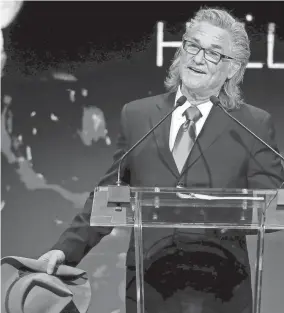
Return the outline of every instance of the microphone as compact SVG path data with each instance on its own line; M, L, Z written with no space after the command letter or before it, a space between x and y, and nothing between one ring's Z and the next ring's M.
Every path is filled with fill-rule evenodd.
M117 176L117 180L115 185L109 185L107 188L107 193L101 193L99 198L97 195L97 200L95 206L99 207L106 207L107 203L111 203L116 205L116 211L121 211L121 204L130 202L130 185L123 185L121 179L121 166L124 159L142 142L170 115L179 107L183 105L187 100L186 96L181 96L177 101L175 107L167 114L138 141L128 150L123 154L119 161L118 168ZM99 187L96 191L97 192L99 191Z
M275 154L282 160L284 161L284 157L282 155L269 145L243 124L229 113L221 104L219 99L215 96L210 96L210 100L213 104L214 105L220 107L224 112L227 115L247 131L254 137L257 139ZM278 200L277 198L277 205L282 207L284 203L284 193L281 189L284 183L283 181L282 184L277 189L277 191L275 195L270 201L268 205L269 206L270 204L278 194L279 198ZM269 233L277 231L277 229L267 229L266 228L265 233Z
M141 143L161 124L167 117L173 113L176 109L184 104L187 100L187 98L186 97L182 95L177 101L175 107L163 118L153 127L137 142L127 151L124 154L121 158L119 162L118 169L116 186L121 186L122 181L121 180L121 166L124 159Z
M282 160L284 161L284 157L282 155L269 145L263 140L248 128L233 116L222 106L219 99L215 96L211 96L210 99L211 102L216 106L220 107L225 113L227 115L237 123L243 128L247 131L254 137L257 139L268 148Z

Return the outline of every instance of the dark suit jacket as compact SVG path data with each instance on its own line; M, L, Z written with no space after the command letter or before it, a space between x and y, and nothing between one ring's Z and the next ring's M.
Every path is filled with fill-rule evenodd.
M192 151L185 166L183 179L186 186L196 188L278 188L284 179L284 172L279 158L227 116L217 107L213 107ZM169 148L169 134L171 118L169 117L143 143L134 150L123 164L122 177L124 181L132 186L146 186L175 187L181 178ZM166 115L173 106L175 98L174 92L134 101L125 105L121 115L121 128L117 143L117 150L114 156L114 163L102 179L100 185L114 184L116 180L118 159L151 128ZM53 248L63 250L66 256L66 264L77 265L87 252L100 241L103 236L109 233L112 229L96 227L90 227L89 223L93 194L91 194L82 212L76 216L71 226L63 233L58 242ZM249 105L242 105L240 109L233 110L231 114L248 127L276 150L275 134L270 115L265 111ZM243 263L248 264L247 256L244 238L239 238L236 245L229 243L227 248L233 253L238 254ZM129 251L129 265L134 258L134 247L132 242ZM241 254L234 250L242 250ZM220 236L216 240L220 243ZM148 238L152 238L151 232Z

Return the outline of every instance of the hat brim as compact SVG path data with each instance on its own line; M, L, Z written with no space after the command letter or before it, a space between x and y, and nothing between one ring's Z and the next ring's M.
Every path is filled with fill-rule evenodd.
M73 294L72 300L79 312L83 313L87 312L91 299L91 287L86 272L80 269L64 265L59 265L54 274L50 275L46 274L47 265L46 261L14 256L8 256L1 259L1 280L2 288L1 292L2 296L1 305L3 313L8 313L5 307L7 294L11 287L15 282L23 284L26 279L21 279L19 276L19 271L23 269L26 275L34 275L33 279L38 279L38 274L41 272L40 279L50 284L50 276L53 276L54 282L60 285L64 284L66 288ZM15 299L16 302L21 300Z

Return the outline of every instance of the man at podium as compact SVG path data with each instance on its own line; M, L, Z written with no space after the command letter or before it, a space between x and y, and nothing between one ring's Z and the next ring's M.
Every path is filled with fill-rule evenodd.
M133 186L154 187L174 187L181 185L190 188L225 188L270 189L279 188L284 179L284 173L279 156L225 114L221 107L256 134L276 151L275 133L270 114L256 107L247 104L242 100L239 85L243 78L250 55L249 39L243 24L224 10L208 8L199 10L189 22L182 38L182 45L177 50L165 82L168 92L164 94L133 101L124 106L121 115L121 127L113 164L98 185L112 185L116 182L119 159L130 148L168 113L176 107L171 115L125 158L121 168L121 178L124 183ZM173 253L155 261L145 275L145 304L147 312L244 313L252 313L252 295L249 263L245 236L237 236L229 238L225 249L221 242L226 241L226 234L216 233L209 237L202 234L185 234L176 230L174 239L178 246L193 241L199 236L206 236L200 242L209 242L212 238L212 244L203 244L201 249L193 245L195 250L178 249ZM55 265L63 262L69 265L76 266L87 253L106 235L110 233L110 228L90 227L90 216L92 205L93 193L91 193L82 212L75 217L71 225L62 235L51 250L40 257L49 261L49 273L53 272ZM127 302L136 301L130 288L135 288L134 248L132 239L129 249L127 261ZM210 261L217 272L211 282L202 282L202 277L186 276L186 266L210 267ZM166 273L165 261L172 268L184 266L176 281ZM231 255L231 260L223 265L221 254ZM158 302L153 294L147 291L148 287L160 295L162 300ZM150 230L143 235L146 241L151 241L152 236ZM214 288L209 291L204 287L210 283ZM128 304L127 313L132 312ZM220 107L215 102L220 101Z

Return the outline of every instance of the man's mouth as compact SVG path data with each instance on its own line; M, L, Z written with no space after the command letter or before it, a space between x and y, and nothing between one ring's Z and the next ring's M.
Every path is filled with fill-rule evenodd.
M194 72L200 74L207 74L205 72L200 69L193 67L190 66L187 68Z

